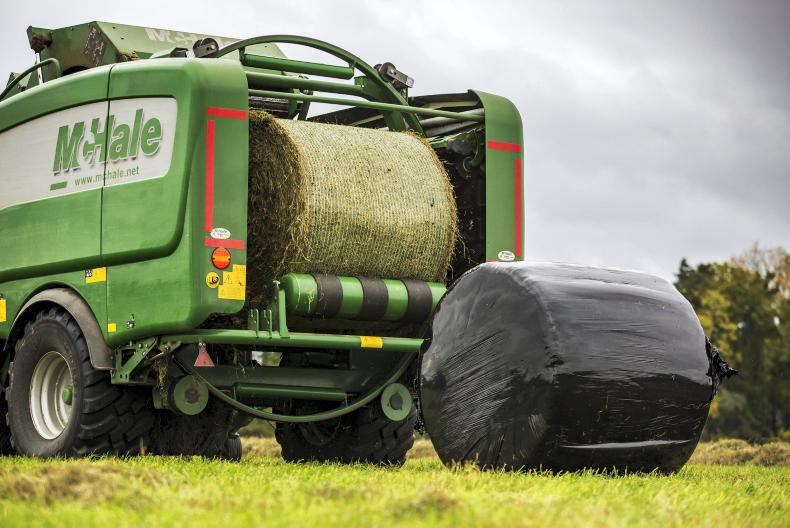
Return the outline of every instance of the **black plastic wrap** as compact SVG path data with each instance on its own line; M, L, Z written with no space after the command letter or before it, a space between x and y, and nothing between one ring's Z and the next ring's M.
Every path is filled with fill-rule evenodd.
M632 471L677 470L688 460L698 442L714 391L704 333L689 302L667 281L644 273L601 268L553 264L493 263L480 265L460 278L442 299L433 318L431 341L421 360L421 407L427 431L443 463L472 462L487 468L574 470L586 467L627 469Z

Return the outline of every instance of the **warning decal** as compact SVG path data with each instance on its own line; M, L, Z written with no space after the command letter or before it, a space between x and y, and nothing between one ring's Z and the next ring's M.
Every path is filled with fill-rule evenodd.
M96 268L90 269L85 271L85 280L86 284L97 283L102 282L106 282L107 276L107 270L105 266L101 268Z
M223 272L223 280L221 285L217 288L218 292L218 298L229 300L245 300L246 284L246 265L237 265L233 264L231 272Z
M360 344L362 348L379 348L377 349L383 348L383 338L376 336L360 336Z

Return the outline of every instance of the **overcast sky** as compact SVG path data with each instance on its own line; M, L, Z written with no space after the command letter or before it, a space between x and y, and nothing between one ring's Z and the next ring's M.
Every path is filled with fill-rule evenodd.
M575 2L433 1L429 2L339 1L150 1L3 2L0 65L2 75L28 67L34 59L24 34L28 25L54 28L96 20L238 37L280 33L300 34L328 40L373 63L390 61L417 80L412 94L464 91L473 88L504 95L514 101L522 113L525 140L526 254L529 260L552 260L636 268L672 278L682 257L698 262L725 259L744 250L756 241L766 246L790 244L790 1L581 1Z

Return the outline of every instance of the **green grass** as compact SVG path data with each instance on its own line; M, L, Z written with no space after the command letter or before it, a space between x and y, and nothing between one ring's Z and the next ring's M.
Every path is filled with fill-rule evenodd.
M43 461L14 457L0 458L0 526L74 526L78 528L136 526L232 527L350 526L469 527L502 526L786 526L790 526L790 467L690 465L674 476L634 475L615 477L589 473L559 475L482 472L468 468L449 471L423 447L423 458L411 458L403 469L384 469L361 465L285 464L265 442L239 463L165 457L142 457L125 460L116 459Z

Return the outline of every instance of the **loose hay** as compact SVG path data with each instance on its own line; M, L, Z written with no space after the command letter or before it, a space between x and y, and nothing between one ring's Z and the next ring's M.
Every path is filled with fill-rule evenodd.
M451 184L440 162L431 148L415 135L361 128L276 119L262 111L250 111L248 266L248 291L251 305L264 305L271 298L270 282L288 272L308 272L436 281L445 279L457 238L457 212Z

